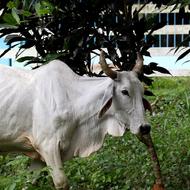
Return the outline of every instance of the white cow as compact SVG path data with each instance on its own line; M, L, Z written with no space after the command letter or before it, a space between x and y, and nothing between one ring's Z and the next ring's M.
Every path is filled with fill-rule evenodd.
M22 152L29 156L43 161L52 168L51 173L56 189L68 189L68 185L66 177L62 169L62 163L66 160L70 159L75 156L85 157L98 150L102 145L106 134L110 134L114 136L122 136L127 128L134 134L144 133L149 133L150 127L145 120L143 102L142 103L143 89L142 85L137 76L139 70L142 65L142 57L138 54L137 63L132 71L128 72L118 72L111 70L106 64L104 54L105 53L101 52L100 61L103 71L110 77L95 78L97 77L81 77L76 74L64 63L58 60L53 61L35 70L22 70L1 65L0 68L0 152L6 152L15 151Z

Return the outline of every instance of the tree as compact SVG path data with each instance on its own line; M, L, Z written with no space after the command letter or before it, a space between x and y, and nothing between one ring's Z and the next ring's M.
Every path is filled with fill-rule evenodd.
M19 62L27 61L27 64L36 62L44 64L51 60L56 58L60 59L66 63L76 72L81 75L86 73L90 75L95 75L91 69L91 53L96 53L95 49L106 48L108 52L106 56L121 70L130 70L134 65L137 51L141 51L142 54L150 56L148 49L154 44L155 40L152 33L166 24L164 23L155 23L155 17L150 16L146 17L141 12L145 5L151 2L156 3L158 7L170 1L161 1L157 2L153 0L148 0L137 10L132 8L136 1L128 0L117 1L115 0L68 0L64 1L54 0L17 0L15 1L1 1L0 6L3 12L0 18L1 27L0 31L1 35L0 37L4 37L9 48L2 53L1 57L11 49L17 46L19 47L16 57ZM158 67L157 63L150 63L150 65L144 67L144 72L149 75L155 70L168 73L166 69ZM30 56L19 58L23 51L34 46L39 54L36 57ZM143 77L147 83L151 83L150 79ZM117 48L121 54L121 57L118 53ZM145 32L147 35L145 41Z

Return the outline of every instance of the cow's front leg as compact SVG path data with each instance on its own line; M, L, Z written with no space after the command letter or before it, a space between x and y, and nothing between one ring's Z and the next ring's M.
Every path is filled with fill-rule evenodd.
M45 161L47 165L48 166L50 167L50 171L53 179L54 184L56 188L56 189L61 190L69 190L69 186L68 183L67 178L64 173L62 165L61 157L60 153L59 142L58 143L50 141L47 145L40 148L40 153Z
M156 183L154 185L152 190L164 190L164 186L162 180L161 171L159 162L157 154L153 144L152 139L150 134L146 134L148 135L139 135L137 136L140 141L144 143L147 147L150 154L153 166L154 173L156 178Z

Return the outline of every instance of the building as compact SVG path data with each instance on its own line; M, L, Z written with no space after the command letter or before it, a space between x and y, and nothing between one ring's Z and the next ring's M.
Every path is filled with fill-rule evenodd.
M146 57L145 60L145 64L147 64L152 61L159 63L159 65L164 67L171 71L174 75L190 75L190 61L189 63L186 61L190 60L190 54L188 57L188 55L183 59L177 62L176 61L179 55L183 53L183 52L188 49L181 48L176 54L175 52L175 48L185 39L189 36L190 26L190 14L189 7L185 7L186 11L184 18L180 15L179 10L173 10L174 6L171 6L166 8L165 6L161 7L161 9L156 9L155 5L151 4L148 4L141 12L147 16L151 14L155 15L157 21L160 22L164 22L168 23L162 28L158 30L153 33L156 39L156 44L149 50L151 54L152 58ZM140 8L143 4L144 0L138 0L138 5L137 3L136 8ZM184 44L186 45L185 46L189 47L190 43L188 42Z

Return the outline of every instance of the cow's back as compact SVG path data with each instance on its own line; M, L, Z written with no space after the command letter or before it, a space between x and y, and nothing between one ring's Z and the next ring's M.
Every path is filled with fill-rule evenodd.
M33 87L32 83L33 77L32 79L31 71L13 68L6 66L0 65L0 121L0 141L7 140L13 140L17 138L28 131L31 125L32 110L33 94Z
M47 107L48 110L55 109L55 104L57 109L64 109L69 103L69 101L73 101L80 92L79 93L78 86L78 80L79 76L72 71L66 64L58 60L53 60L55 61L52 61L48 64L41 67L41 68L37 69L33 76L35 81L35 99L39 99L40 103L44 103Z

